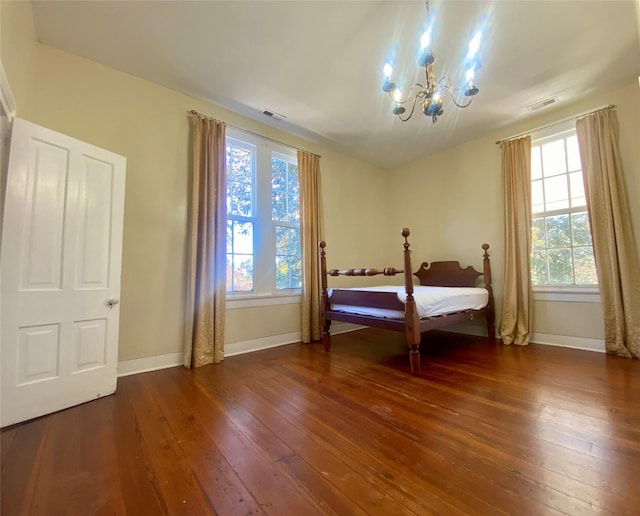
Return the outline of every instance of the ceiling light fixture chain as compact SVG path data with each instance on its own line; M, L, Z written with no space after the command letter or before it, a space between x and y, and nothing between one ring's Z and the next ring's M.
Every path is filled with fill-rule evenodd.
M436 55L431 48L431 35L432 25L429 0L425 0L426 18L426 28L420 39L420 51L418 61L418 65L425 68L425 85L418 83L414 84L406 97L403 96L401 89L396 82L391 81L391 76L393 69L391 59L387 60L384 66L383 71L385 77L383 89L394 101L393 113L403 122L407 121L413 116L417 104L421 104L424 115L431 117L432 123L436 123L438 119L443 113L443 101L448 95L454 105L460 108L468 107L479 90L473 81L476 72L480 67L480 62L476 55L479 48L482 32L477 30L470 43L465 63L465 84L459 88L455 87L453 80L448 75L444 75L436 82L433 67ZM402 116L406 111L404 105L411 102L411 110L407 116ZM463 98L459 98L462 91Z

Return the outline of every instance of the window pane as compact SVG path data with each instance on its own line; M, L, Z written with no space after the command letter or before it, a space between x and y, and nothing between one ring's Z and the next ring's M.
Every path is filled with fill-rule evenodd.
M233 255L233 291L240 292L253 291L253 257L245 255Z
M226 271L226 291L229 292L233 291L233 255L227 252Z
M239 215L248 217L252 216L252 184L228 182L227 187L227 211L229 215Z
M550 284L560 284L564 285L573 284L572 263L572 258L571 249L551 249L548 251L549 273Z
M227 264L226 285L227 291L236 292L244 292L253 290L253 223L234 220L227 220Z
M577 247L573 249L574 257L574 263L575 283L581 285L594 285L598 284L595 263L592 247Z
M571 215L572 237L574 246L592 246L589 221L587 212L583 212L581 213L576 213Z
M253 161L252 158L252 152L246 149L231 147L227 147L227 180L231 182L238 182L251 183L253 179L252 168Z
M566 174L552 178L544 179L544 189L546 205L546 211L569 208L567 178Z
M227 292L247 292L253 290L253 256L227 254L226 285Z
M289 254L289 240L288 227L280 226L276 226L276 255L285 255Z
M533 213L540 213L544 211L544 204L543 185L542 180L532 182L532 201Z
M299 228L283 226L276 226L276 289L289 289L301 287L301 269L300 246L300 232Z
M297 164L288 163L287 186L288 195L287 200L287 221L292 222L297 222L299 219L299 213L300 209L299 204L299 188L298 169Z
M546 229L547 245L549 248L568 247L571 245L569 220L569 214L561 215L549 217L546 218Z
M542 145L542 154L543 172L545 177L561 174L566 172L565 152L564 145L564 140L561 139Z
M297 164L277 158L272 158L272 220L276 221L299 222L299 190L298 169Z
M290 263L291 279L290 288L294 288L297 289L301 288L301 258L291 258Z
M276 226L276 255L281 256L289 255L292 256L300 256L300 231L298 228L282 226Z
M288 288L289 282L289 265L288 261L286 257L276 257L276 289L280 290Z
M253 223L249 222L245 222L233 221L233 243L232 250L234 254L246 254L253 255Z
M287 214L286 205L287 193L286 164L283 160L272 158L272 220L285 220L286 212Z
M568 167L569 171L576 171L582 169L577 138L574 134L566 139L567 149L567 155Z
M540 151L540 146L533 146L531 150L531 180L539 179L542 177L542 173Z
M287 289L294 289L301 288L301 262L300 258L292 257L278 257L276 260L276 289L280 290Z
M571 203L572 207L577 207L586 206L586 201L582 171L570 173Z
M547 285L549 281L548 282L547 266L546 255L546 251L542 250L537 250L532 253L531 263L532 283L535 285Z
M532 248L537 249L542 248L543 250L546 246L545 233L545 222L544 218L537 218L532 220Z

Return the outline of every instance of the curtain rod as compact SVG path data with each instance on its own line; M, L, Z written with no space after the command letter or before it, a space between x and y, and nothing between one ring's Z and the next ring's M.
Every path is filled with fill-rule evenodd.
M189 110L188 114L206 119L212 120L218 122L224 123L228 126L236 130L253 135L260 138L289 147L293 148L300 151L309 153L321 159L321 155L302 149L295 147L291 145L262 135L227 123L211 117L202 114L195 110Z
M617 106L610 104L606 105L583 112L577 114L563 119L534 128L530 130L526 131L507 137L501 139L496 141L495 144L500 144L506 141L514 139L523 136L529 135L535 132L576 119L591 114L601 111L615 108Z

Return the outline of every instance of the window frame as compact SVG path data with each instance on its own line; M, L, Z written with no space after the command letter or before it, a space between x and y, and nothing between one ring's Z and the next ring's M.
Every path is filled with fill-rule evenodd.
M579 285L575 284L567 285L535 285L532 281L533 301L542 301L577 302L597 303L601 302L599 285ZM560 124L554 124L553 127L549 127L531 134L531 146L541 145L547 140L551 140L555 137L562 136L566 138L567 133L572 132L575 134L575 121L571 120ZM570 214L584 211L589 212L588 206L578 208L570 206L566 209L552 210L537 213L533 213L533 201L531 207L531 216L532 224L534 218L544 217L562 214ZM531 185L533 181L530 177ZM568 170L565 175L569 174Z
M253 162L254 166L253 177L253 212L251 217L232 216L234 220L251 220L253 224L253 291L226 291L227 308L232 309L259 306L300 303L301 288L276 290L275 255L275 229L276 221L272 220L272 210L271 161L274 154L284 156L297 162L297 153L295 149L242 130L228 127L226 132L225 153L230 141L242 148L254 147L255 151Z

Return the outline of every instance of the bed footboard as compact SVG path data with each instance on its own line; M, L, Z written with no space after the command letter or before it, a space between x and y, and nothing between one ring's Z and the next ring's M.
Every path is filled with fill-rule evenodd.
M418 314L415 300L410 246L408 239L410 231L405 227L401 233L404 238L403 248L404 262L404 269L397 269L393 267L383 268L335 269L327 270L326 261L325 241L319 242L321 275L321 306L320 313L323 345L326 351L331 350L331 340L330 327L333 320L403 332L409 349L410 366L412 374L419 375L421 366L419 348L422 332L473 319L479 316L486 317L488 337L495 340L494 311L494 301L491 283L491 271L488 251L489 245L483 243L483 273L470 266L463 269L457 261L446 261L423 263L416 273L421 285L448 287L474 287L479 276L484 276L484 287L488 292L488 305L478 310L472 309L420 319ZM404 274L405 302L400 301L395 292L343 289L335 289L329 295L328 286L328 276L393 276L397 274ZM404 312L404 318L393 319L332 310L332 304L384 309Z
M415 375L420 374L420 357L419 353L420 333L420 325L413 295L413 283L410 245L408 239L410 232L408 228L403 228L401 233L404 238L404 269L398 269L394 267L383 268L336 269L327 270L326 261L326 245L324 241L319 242L321 275L321 309L320 313L322 332L322 339L325 350L330 352L331 346L331 337L330 332L331 320L337 320L362 324L400 331L404 331L409 348L411 372ZM329 297L327 276L374 276L378 275L393 276L397 274L404 274L405 288L407 295L406 303L401 302L394 293L350 290L337 290ZM404 322L386 320L334 312L330 309L332 303L359 306L366 306L403 311L405 315Z

